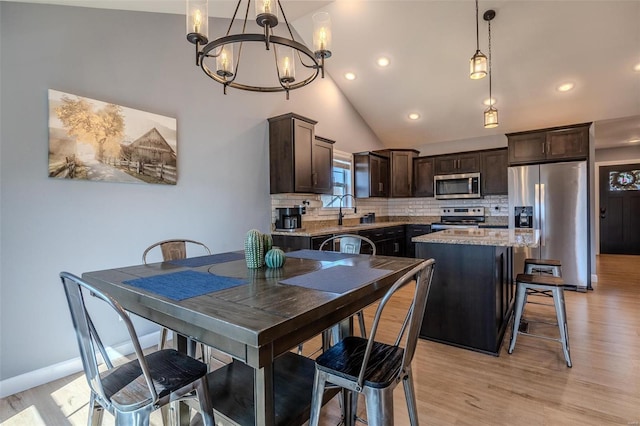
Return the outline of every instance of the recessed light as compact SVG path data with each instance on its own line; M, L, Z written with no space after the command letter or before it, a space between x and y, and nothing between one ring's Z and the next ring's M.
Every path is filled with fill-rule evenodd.
M640 72L640 63L639 63L635 65L633 69L635 70L633 71Z
M487 106L495 105L497 102L498 101L494 98L488 98L483 101L483 103L486 107Z
M632 139L627 142L630 143L632 144L635 143L640 143L640 138L635 138L637 139Z
M574 83L572 83L568 82L570 83L565 83L558 86L557 89L558 91L562 92L566 92L571 90L575 87Z
M356 79L356 75L352 72L348 72L344 74L344 76L346 79L351 81Z
M408 118L411 120L418 120L420 118L420 114L413 112L415 113L410 113L408 114Z
M377 62L378 66L382 67L386 67L390 64L390 60L388 58L384 57L381 57L377 59Z

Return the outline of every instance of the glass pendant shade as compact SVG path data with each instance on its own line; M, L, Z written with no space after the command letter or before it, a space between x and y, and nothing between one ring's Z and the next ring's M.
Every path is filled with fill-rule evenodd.
M283 84L289 84L295 82L295 62L294 49L278 46L278 72L280 80Z
M470 60L470 79L479 79L484 78L487 74L487 57L478 49Z
M216 74L224 78L228 78L233 76L234 72L233 71L234 64L233 51L233 45L224 45L221 49L219 54L216 58Z
M278 14L278 10L277 0L256 0L255 7L256 17L260 17L262 15L271 15L277 18Z
M186 25L186 31L187 35L193 34L201 37L206 44L208 36L208 0L187 0Z
M489 107L489 108L485 110L484 115L484 127L487 128L494 128L498 126L498 111L492 106Z
M312 18L314 26L313 37L313 50L317 53L331 52L331 24L330 15L326 12L320 12L315 14L314 14Z

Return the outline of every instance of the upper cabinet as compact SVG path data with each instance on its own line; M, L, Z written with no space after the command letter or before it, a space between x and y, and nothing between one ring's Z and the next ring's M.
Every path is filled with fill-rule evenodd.
M507 134L508 142L508 159L509 165L528 164L560 161L583 160L588 157L589 147L589 129L591 122L576 125Z
M497 149L480 151L481 161L481 184L482 188L481 195L504 195L508 194L508 148Z
M413 174L414 172L413 183L414 187L413 194L416 197L434 197L434 157L418 157L413 160Z
M389 197L389 158L385 156L372 152L355 153L353 157L355 174L355 194L356 198L384 197Z
M293 113L289 113L269 119L270 190L271 193L317 193L330 194L332 189L333 141L315 136L314 127L317 122Z
M413 190L413 159L417 157L419 151L411 149L396 149L392 150L387 150L375 151L389 157L389 162L390 166L389 173L389 184L390 186L389 197L411 197Z
M441 175L480 172L480 154L477 152L463 152L465 153L441 155L434 157L434 165L435 175Z

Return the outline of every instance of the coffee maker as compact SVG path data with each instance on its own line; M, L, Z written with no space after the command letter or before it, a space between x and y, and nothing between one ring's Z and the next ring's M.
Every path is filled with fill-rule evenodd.
M276 231L292 231L301 230L302 220L301 215L305 214L306 210L304 206L293 206L295 207L276 208L276 220L275 224L276 228Z

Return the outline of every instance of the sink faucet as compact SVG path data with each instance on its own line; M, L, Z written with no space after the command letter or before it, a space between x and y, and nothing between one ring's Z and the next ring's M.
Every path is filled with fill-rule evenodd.
M345 194L340 196L341 195L335 196L340 200L339 209L338 225L341 226L343 225L343 217L346 215L342 213L342 205L343 199L347 197L351 197L354 201L354 213L356 213L357 209L355 205L355 197L351 194Z

